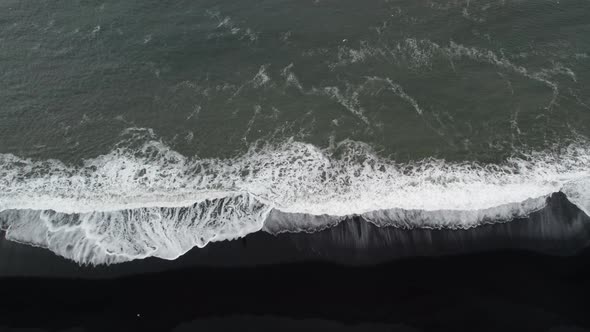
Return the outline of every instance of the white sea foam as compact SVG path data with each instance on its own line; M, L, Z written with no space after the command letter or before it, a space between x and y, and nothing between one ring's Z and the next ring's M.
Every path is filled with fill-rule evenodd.
M584 178L566 183L561 190L567 196L570 201L576 205L583 211L590 216L590 177L586 177L588 178Z
M364 115L364 109L360 106L359 97L359 91L355 90L351 92L352 89L349 87L344 95L338 87L332 86L330 87L326 87L323 89L323 93L331 98L335 100L349 111L355 116L367 125L370 125L370 120Z
M168 259L175 259L194 247L203 247L212 241L232 240L260 230L270 209L249 195L232 195L222 199L207 200L185 207L164 208L156 207L105 212L101 211L69 214L56 212L51 210L8 210L0 213L0 225L8 224L7 238L14 241L47 248L62 256L84 264L116 263L153 256Z
M263 228L272 233L303 231L311 232L335 225L347 216L358 215L379 226L467 228L486 223L521 217L543 207L547 196L561 190L586 212L590 211L589 203L590 153L582 142L552 151L523 154L508 159L501 164L455 163L432 159L409 163L398 163L379 156L366 144L346 140L328 149L293 141L251 149L241 156L225 159L205 159L185 157L147 134L146 141L129 140L108 154L84 161L83 165L71 166L55 160L35 161L11 155L0 155L0 227L7 230L8 239L48 248L61 255L82 263L110 263L151 256L173 259L195 246L205 246L208 242L240 237ZM273 219L271 211L298 217Z
M509 72L543 84L552 91L552 97L546 108L550 109L555 106L560 92L560 87L556 76L564 76L577 83L576 73L570 68L559 62L553 63L552 67L535 69L512 62L503 52L498 52L488 49L460 44L450 40L447 45L439 44L427 39L407 38L392 45L380 43L374 44L362 42L358 48L341 47L338 52L337 62L330 64L331 69L372 60L388 61L393 60L407 68L415 69L424 68L432 68L433 60L445 58L449 61L451 67L456 70L455 62L469 60L494 66L503 71Z

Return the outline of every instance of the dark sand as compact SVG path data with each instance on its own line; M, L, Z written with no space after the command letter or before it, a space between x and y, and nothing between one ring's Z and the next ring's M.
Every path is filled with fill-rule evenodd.
M548 207L533 214L530 218L463 231L382 229L352 218L333 229L314 234L284 234L275 236L261 232L236 241L211 244L203 249L195 249L175 261L150 259L107 267L81 267L40 248L33 248L3 240L0 244L0 267L2 286L0 293L0 332L5 327L33 327L54 331L74 328L96 331L164 330L193 331L497 331L580 331L590 327L590 252L584 249L587 243L589 218L559 194L553 196Z
M406 259L374 266L348 267L324 263L305 263L236 268L194 268L122 278L95 280L35 278L4 278L2 282L0 311L1 315L0 326L28 326L56 330L78 327L93 331L136 330L168 330L178 327L178 331L274 331L315 330L386 331L580 331L569 327L590 327L587 302L590 295L590 255L582 252L574 257L559 257L512 251L501 252L432 258Z

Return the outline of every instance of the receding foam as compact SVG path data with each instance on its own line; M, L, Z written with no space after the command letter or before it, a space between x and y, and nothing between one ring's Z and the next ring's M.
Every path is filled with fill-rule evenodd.
M153 256L172 260L195 246L202 247L210 242L237 238L262 229L270 233L293 232L313 232L330 227L351 216L358 216L378 226L445 228L468 228L525 216L543 207L548 196L561 190L588 214L590 197L590 153L581 142L549 152L523 153L500 164L454 163L433 159L401 164L379 156L367 145L359 142L345 141L329 149L293 141L253 148L241 156L225 159L202 159L183 156L156 139L121 144L109 154L87 160L80 166L67 165L57 160L35 161L7 154L0 155L0 227L6 230L8 239L47 248L58 254L81 263L99 264L120 262Z
M153 256L165 259L175 259L194 247L203 247L211 241L231 240L260 230L270 209L249 195L234 195L221 199L207 200L184 207L171 207L130 209L118 211L100 211L68 214L47 210L6 210L0 213L0 217L8 226L7 239L18 242L47 248L62 256L84 264L116 263Z

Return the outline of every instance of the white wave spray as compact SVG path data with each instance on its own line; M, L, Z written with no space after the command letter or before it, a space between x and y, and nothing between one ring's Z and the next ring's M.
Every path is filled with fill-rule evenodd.
M108 154L84 161L83 165L71 166L56 160L35 161L10 155L0 155L0 228L5 229L7 239L47 248L60 255L81 263L99 264L120 262L153 256L172 260L196 246L201 248L210 242L237 238L262 229L272 233L307 231L312 232L333 226L348 216L359 215L378 226L446 228L469 228L485 223L505 221L524 216L543 207L547 196L561 190L588 214L590 154L584 143L576 143L553 151L522 154L500 164L454 163L431 159L410 163L398 163L379 156L365 143L345 141L330 149L321 149L312 145L293 141L253 148L243 155L225 159L205 159L184 157L156 139L145 140L140 144L134 139L127 141ZM272 210L303 217L274 220L268 216ZM145 137L145 131L134 129L131 134Z

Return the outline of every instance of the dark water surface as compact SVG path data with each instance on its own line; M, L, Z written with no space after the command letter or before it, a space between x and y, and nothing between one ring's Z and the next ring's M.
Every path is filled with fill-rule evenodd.
M0 18L2 47L0 152L42 159L55 158L70 162L108 153L121 140L120 133L130 127L149 128L172 149L189 156L212 157L231 156L244 151L256 140L281 141L291 138L323 147L348 139L364 142L399 161L436 157L451 160L501 161L519 148L543 149L578 135L588 136L590 62L590 4L586 1L276 1L220 1L3 1Z

